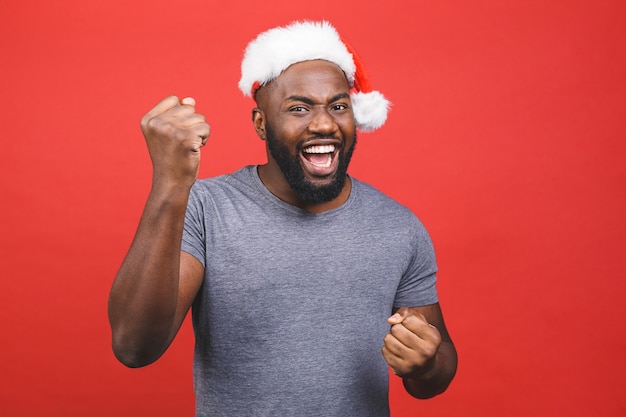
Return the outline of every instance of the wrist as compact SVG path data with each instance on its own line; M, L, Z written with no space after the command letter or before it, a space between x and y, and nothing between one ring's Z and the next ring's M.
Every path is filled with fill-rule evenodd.
M406 391L416 398L424 399L433 397L445 391L456 373L457 363L457 358L456 351L451 342L443 342L433 359L427 366L416 370L402 377Z
M186 200L192 187L195 182L195 179L189 180L182 180L179 178L170 178L167 176L154 173L151 185L151 194L154 194L164 196L169 196L172 198L183 198Z
M184 210L186 209L191 188L191 185L188 185L170 181L157 180L153 180L152 185L148 199L157 207Z

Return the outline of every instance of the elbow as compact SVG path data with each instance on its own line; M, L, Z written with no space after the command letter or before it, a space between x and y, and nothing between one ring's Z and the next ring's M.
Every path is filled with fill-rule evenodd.
M125 351L113 348L113 351L116 358L120 363L129 368L138 368L146 366L154 362L153 360L146 359L143 355L137 354L133 352Z
M417 390L413 389L410 392L408 386L407 389L413 397L422 400L427 400L444 393L450 384L446 384L446 385L435 387L422 388ZM405 386L406 388L406 383Z
M138 343L119 336L113 335L112 342L112 351L117 360L125 366L129 368L140 368L151 364L157 360L161 356L163 352L157 352L153 349L148 348L155 345L148 343Z

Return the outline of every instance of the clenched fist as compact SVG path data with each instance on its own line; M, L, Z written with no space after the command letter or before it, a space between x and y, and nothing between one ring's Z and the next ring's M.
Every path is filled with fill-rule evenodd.
M195 100L189 97L181 100L175 96L171 96L164 99L145 115L141 121L141 128L146 141L153 167L153 183L160 185L182 187L191 187L197 178L200 160L200 148L205 145L211 130L203 115L195 112Z
M384 339L384 345L382 349L383 356L395 374L403 377L422 374L429 371L433 366L442 338L437 328L428 323L424 315L413 311L409 308L403 307L388 319L391 329Z

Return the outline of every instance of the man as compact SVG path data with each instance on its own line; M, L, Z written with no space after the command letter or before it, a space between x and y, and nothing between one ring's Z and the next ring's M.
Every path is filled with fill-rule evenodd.
M171 343L191 307L195 334L194 376L197 416L388 416L388 368L401 377L408 392L418 398L429 398L444 391L456 372L456 352L445 327L435 288L436 266L431 241L421 223L406 209L371 187L346 174L356 142L356 130L371 131L386 121L388 102L379 92L372 91L358 59L328 23L300 22L263 33L247 47L239 87L256 100L251 118L257 133L267 146L267 163L258 167L248 166L232 174L196 182L201 150L210 132L204 117L196 113L193 98L167 97L142 118L142 128L153 164L152 188L134 240L113 284L109 306L114 352L121 362L130 367L144 366L158 359Z

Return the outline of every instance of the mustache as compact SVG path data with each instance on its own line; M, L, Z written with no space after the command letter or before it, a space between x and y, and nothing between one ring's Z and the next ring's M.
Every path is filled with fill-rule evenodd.
M299 142L296 146L296 148L299 152L303 147L308 146L307 144L315 140L335 140L341 142L342 146L345 142L345 140L340 137L333 135L325 135L317 134L309 137Z

